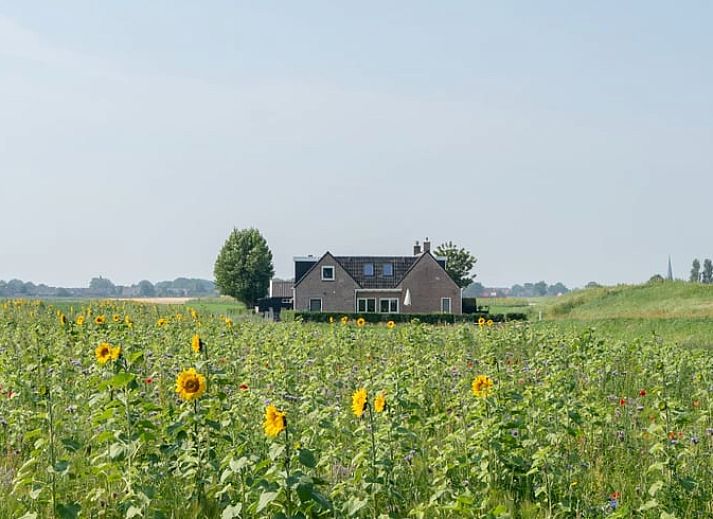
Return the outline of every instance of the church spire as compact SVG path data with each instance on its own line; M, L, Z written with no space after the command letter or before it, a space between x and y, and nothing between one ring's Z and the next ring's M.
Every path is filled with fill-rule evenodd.
M670 254L668 258L668 263L667 280L672 281L673 279L673 277L671 259Z

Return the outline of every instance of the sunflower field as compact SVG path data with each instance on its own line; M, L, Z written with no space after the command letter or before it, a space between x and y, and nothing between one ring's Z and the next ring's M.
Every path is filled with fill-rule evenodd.
M442 518L461 517L518 518L571 517L712 518L713 514L713 362L710 351L679 348L654 337L627 342L602 338L589 331L579 335L524 324L477 325L372 324L338 320L331 324L275 323L205 315L189 308L101 302L63 312L43 302L0 301L0 518L230 518L389 517Z

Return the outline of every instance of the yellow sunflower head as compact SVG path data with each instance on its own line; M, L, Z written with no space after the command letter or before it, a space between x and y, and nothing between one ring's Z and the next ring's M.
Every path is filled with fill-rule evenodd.
M285 413L278 410L276 406L270 403L266 408L263 426L265 433L268 437L275 437L286 428L286 422Z
M352 394L352 410L355 416L359 418L362 416L365 411L368 404L368 399L367 392L365 388L360 388Z
M481 374L474 379L472 383L472 391L475 397L487 397L493 385L492 379L486 375Z
M478 320L478 323L479 327L483 327L484 326L486 322L485 318L481 316Z
M76 317L75 322L78 326L82 326L83 325L85 321L85 317L82 315L80 315Z
M332 324L336 321L335 320L333 316L330 316L329 319L329 323Z
M198 334L195 334L192 338L192 348L195 353L200 353L203 349L203 342L201 338L200 338Z
M133 326L133 322L131 318L127 315L124 318L124 322L128 327L132 327Z
M492 319L488 319L486 323L487 326L490 327L494 325L494 321Z
M357 319L356 323L358 327L364 327L366 323L366 320L362 317L361 317Z
M112 319L112 320L114 323L118 323L122 321L122 319L120 315L118 314L113 314Z
M231 328L233 327L233 323L232 319L228 318L229 317L224 317L224 321L227 327Z
M346 316L342 316L340 319L341 324L344 325L348 324L349 320L350 319Z
M95 353L97 360L100 364L104 364L112 359L112 346L106 342L101 342L95 350Z
M161 327L167 324L168 323L167 319L163 318L159 318L156 323L158 327Z
M376 413L380 413L384 411L386 407L386 402L385 395L383 392L379 392L375 398L374 403L374 410Z
M389 320L386 324L387 328L390 329L396 328L395 327L396 325L394 321L393 320Z
M191 307L190 312L192 319L197 320L198 318L198 314L196 310L192 308Z
M110 352L111 360L114 361L116 360L120 357L121 353L121 346L115 346L117 347L112 347Z
M190 401L194 400L200 397L205 393L207 385L205 376L196 372L197 371L193 368L180 372L176 381L176 391L183 400Z
M67 323L68 322L66 317L63 313L59 313L58 315L58 319L61 326L65 326Z
M100 325L102 325L106 323L106 317L103 315L97 315L94 320L95 324Z

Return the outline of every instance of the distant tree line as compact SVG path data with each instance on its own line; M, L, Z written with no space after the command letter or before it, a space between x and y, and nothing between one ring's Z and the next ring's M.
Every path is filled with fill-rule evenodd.
M709 259L704 259L702 270L700 261L697 258L693 260L689 280L691 282L707 284L713 284L713 262Z
M516 284L508 289L495 289L483 286L482 283L476 282L469 285L464 292L464 297L476 297L489 296L492 292L513 297L527 297L550 296L555 296L568 293L570 290L563 283L559 282L549 285L544 280L536 283L532 283Z
M146 280L128 286L116 285L110 280L99 276L91 279L88 287L78 287L72 288L56 287L13 279L6 282L0 279L0 297L89 297L185 297L216 295L214 283L209 280L179 277L172 281L162 281L154 284Z

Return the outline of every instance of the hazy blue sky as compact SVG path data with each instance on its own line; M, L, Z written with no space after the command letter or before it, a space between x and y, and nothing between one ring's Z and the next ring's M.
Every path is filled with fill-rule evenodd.
M215 257L232 227L257 226L269 241L278 275L290 276L294 254L408 254L414 241L429 236L434 245L451 239L476 254L478 280L489 286L543 280L574 285L642 281L665 268L670 253L677 276L686 276L693 257L713 257L713 4L709 2L417 2L347 2L124 1L0 1L0 279L18 278L56 285L83 285L100 273L117 283L169 279L181 275L211 278Z

